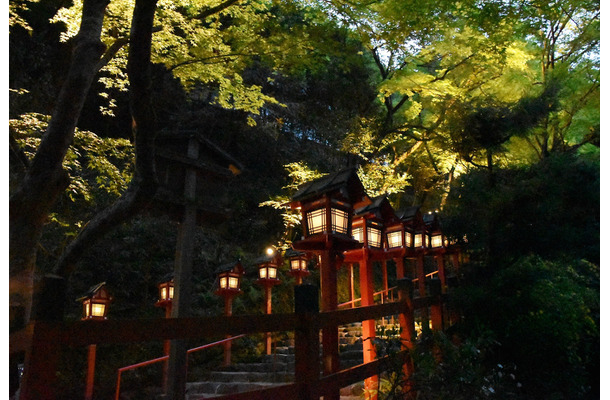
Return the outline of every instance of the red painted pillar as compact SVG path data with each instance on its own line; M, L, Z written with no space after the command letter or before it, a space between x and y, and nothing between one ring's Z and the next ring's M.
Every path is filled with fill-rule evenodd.
M401 328L401 346L403 350L407 349L411 352L414 348L414 344L416 336L415 332L412 297L413 295L413 287L411 279L401 278L398 281L399 301L404 302L403 312L399 316L399 321ZM415 399L416 395L413 389L411 378L414 372L413 361L409 353L403 366L404 382L402 386L403 392L408 400Z
M383 287L383 291L381 303L385 303L388 295L387 291L388 289L388 283L387 268L387 264L386 260L382 260L382 271Z
M264 302L265 308L264 310L265 314L272 314L272 285L265 285L264 288L265 292L264 293ZM266 331L265 336L265 344L266 354L269 355L271 354L272 346L271 333Z
M360 275L359 273L360 283L361 305L363 307L374 305L374 295L373 265L366 251L363 258L360 263ZM375 328L375 320L367 320L362 322L363 363L367 363L376 359L376 353L373 341L376 335ZM378 378L376 375L365 380L365 398L368 400L377 400L377 391Z
M453 252L451 256L452 256L452 261L454 269L454 272L457 274L459 270L460 265L459 260L459 253L457 252Z
M88 365L87 370L86 383L85 400L91 400L93 396L93 390L95 373L96 351L96 344L92 344L88 346Z
M227 366L231 364L231 341L223 342L224 352L224 357L223 366ZM225 296L225 301L224 316L232 316L232 296ZM227 336L227 338L229 337L231 336Z
M332 311L337 309L338 302L337 289L337 279L336 256L331 250L325 250L320 253L320 257L321 312ZM322 351L323 375L329 375L339 370L339 359L338 348L339 344L338 335L338 325L324 327L322 330ZM325 400L339 400L340 396L338 389L337 392L329 396L324 396Z
M398 258L395 258L394 260L396 264L396 276L397 280L405 278L405 265L403 256Z
M425 297L426 293L425 282L424 259L424 255L421 251L416 258L416 273L418 281L418 292L420 297Z
M353 263L349 263L349 283L350 303L350 308L354 308L355 306L354 301L355 297L354 282L354 265Z
M446 291L446 275L444 258L444 254L440 254L436 256L437 267L438 269L438 276L441 282L441 289L444 294Z

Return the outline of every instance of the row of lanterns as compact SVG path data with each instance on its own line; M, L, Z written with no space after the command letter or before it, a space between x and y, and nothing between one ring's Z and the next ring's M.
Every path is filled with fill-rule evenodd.
M83 304L83 319L106 319L108 308L113 299L109 294L104 281L94 286L82 297L78 299ZM217 270L216 293L220 295L228 295L240 293L241 288L241 280L244 273L243 265L239 262L223 265ZM267 257L258 260L258 278L257 283L263 285L274 285L280 282L278 270L281 259L273 253L269 253ZM304 252L289 251L285 253L290 260L290 274L295 277L297 284L301 284L302 278L310 274L307 266L308 260ZM174 288L173 275L169 273L158 286L158 300L155 305L159 307L167 308L171 307L171 303L174 296Z

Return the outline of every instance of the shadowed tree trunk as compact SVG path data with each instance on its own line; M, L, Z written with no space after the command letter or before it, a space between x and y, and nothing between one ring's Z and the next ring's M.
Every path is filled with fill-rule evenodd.
M97 65L105 49L100 39L104 13L109 0L86 0L83 5L82 21L78 35L74 39L73 59L65 81L59 94L57 104L48 127L22 184L9 200L9 239L10 319L10 331L23 327L30 318L34 285L37 244L48 215L59 196L65 189L69 182L67 172L62 168L62 163L74 136L75 127L91 84L97 72Z

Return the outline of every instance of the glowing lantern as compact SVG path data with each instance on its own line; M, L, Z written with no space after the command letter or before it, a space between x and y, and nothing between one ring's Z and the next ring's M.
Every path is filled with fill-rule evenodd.
M82 301L83 307L83 320L91 319L104 320L106 317L109 303L112 301L112 297L108 294L105 281L90 288L85 296L76 300L78 301Z

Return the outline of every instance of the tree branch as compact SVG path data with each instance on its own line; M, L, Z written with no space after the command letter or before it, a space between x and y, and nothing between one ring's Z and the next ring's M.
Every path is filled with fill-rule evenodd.
M66 249L55 266L55 273L63 277L69 276L74 269L76 262L89 247L102 236L119 224L128 220L140 211L143 205L151 200L158 187L154 165L154 142L157 130L155 114L152 105L151 83L150 76L150 59L153 21L156 8L156 0L136 0L130 36L131 40L128 61L128 72L130 83L130 100L135 138L136 150L136 159L134 176L127 191L111 206L98 214L84 227L76 238Z

